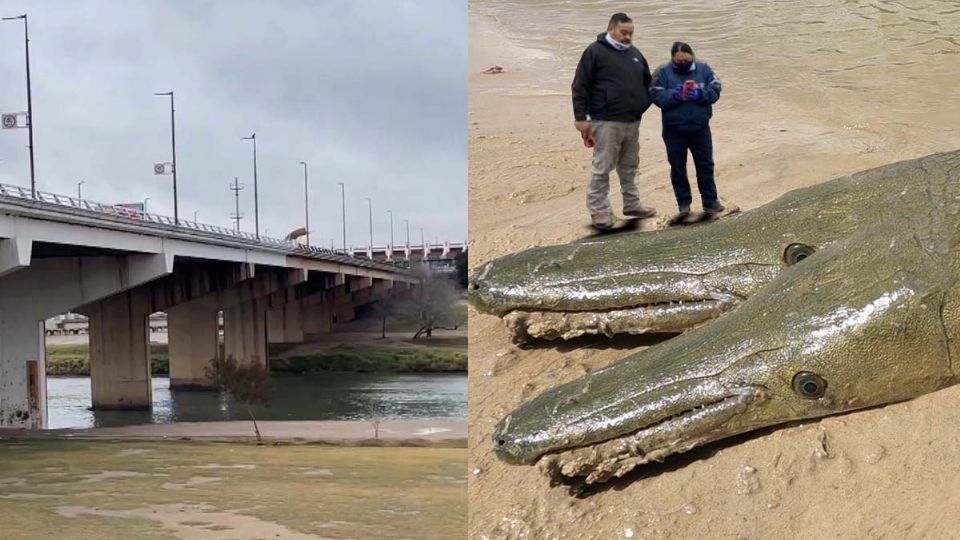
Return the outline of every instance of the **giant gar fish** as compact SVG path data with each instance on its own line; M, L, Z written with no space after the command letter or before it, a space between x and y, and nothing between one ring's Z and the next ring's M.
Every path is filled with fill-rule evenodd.
M736 217L704 225L604 237L569 244L533 248L488 262L473 273L469 286L470 301L478 311L503 317L515 340L571 338L581 335L683 331L712 319L742 303L792 265L863 228L885 221L905 211L933 211L931 194L943 189L944 175L937 173L958 159L956 152L893 164L790 192L773 201Z
M692 274L700 285L719 268L724 276L741 275L723 282L737 292L736 308L708 323L561 386L549 390L519 407L498 424L492 437L496 453L504 462L538 465L555 479L573 479L590 484L621 476L636 466L721 439L773 425L902 401L957 383L960 369L960 151L894 164L798 191L723 225L709 226L710 235L670 250L670 266L656 259L652 273L635 264L630 289L645 300L647 291L689 291ZM811 248L802 261L778 266L773 254L780 242L779 252L798 242ZM797 195L807 193L810 206L828 200L854 202L861 205L805 209ZM751 264L775 270L763 273L763 282L741 285L752 270ZM503 305L518 305L521 292L502 293ZM579 275L595 272L599 286L603 259L593 259L598 269L581 269ZM593 306L590 294L580 294L571 300ZM739 231L738 236L717 237L716 230ZM504 277L487 273L485 279L505 285ZM723 256L713 242L719 242L734 253ZM734 221L752 223L754 228L732 228ZM778 209L780 220L771 219L770 208ZM676 254L688 249L687 260ZM523 286L527 296L536 291Z

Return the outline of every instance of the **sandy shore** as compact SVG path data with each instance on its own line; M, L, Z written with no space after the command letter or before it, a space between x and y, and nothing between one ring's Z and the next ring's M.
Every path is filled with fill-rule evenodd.
M155 439L186 438L204 440L225 440L248 439L253 437L252 423L248 421L231 421L227 422L187 422L167 424L153 424L83 429L63 429L39 431L9 430L0 430L0 437L31 437L133 439ZM369 421L259 421L258 425L264 439L272 441L321 442L357 444L362 443L376 444L373 424ZM449 443L466 440L466 422L458 420L385 420L379 426L379 439L384 442L415 444Z
M960 519L960 429L960 388L954 387L905 403L767 431L671 458L661 466L649 466L586 497L574 498L562 487L554 487L533 467L505 465L495 458L489 437L496 422L521 403L547 389L600 368L644 347L642 338L594 339L522 349L512 345L500 319L470 311L469 433L470 437L469 531L471 538L692 538L705 535L718 538L951 538ZM533 246L568 242L590 235L584 201L590 158L574 130L568 89L540 87L536 82L558 66L538 53L505 40L494 20L471 11L469 83L470 264L474 267L498 256ZM824 124L817 116L797 114L774 95L757 107L744 107L744 90L733 83L716 108L713 123L719 194L748 211L790 190L882 164L955 148L957 141L916 136L924 126L882 137L869 131ZM664 215L675 211L660 135L659 114L651 112L641 127L641 195ZM494 64L505 68L501 75L480 73ZM612 188L612 202L619 204L618 188ZM662 219L645 224L649 228L662 226Z

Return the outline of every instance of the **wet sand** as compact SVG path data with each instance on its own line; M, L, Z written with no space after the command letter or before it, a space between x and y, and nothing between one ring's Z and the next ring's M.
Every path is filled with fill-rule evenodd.
M960 387L949 388L909 402L771 430L668 458L665 464L645 467L589 496L572 497L564 487L553 487L534 467L505 465L495 458L490 438L494 424L518 405L549 388L595 370L648 345L643 338L589 339L525 349L512 345L500 319L470 311L469 434L469 538L691 538L708 534L712 538L953 538L960 519ZM553 83L558 70L572 73L576 60L512 42L488 5L504 2L476 2L471 5L469 85L469 215L472 268L503 254L534 246L568 242L591 235L584 203L590 156L574 130L567 82ZM896 93L876 93L866 99L852 98L841 89L815 89L818 98L809 104L803 89L752 99L747 81L755 67L750 56L733 65L712 64L726 85L712 121L720 196L748 211L788 191L875 166L958 147L960 142L947 136L957 107L942 109L942 118L914 115L912 108L942 108L944 101L919 93L898 118ZM643 225L657 228L675 208L659 130L659 112L650 110L641 127L641 193L646 204L656 207L662 216ZM561 32L581 31L581 49L605 22L583 19L577 27L562 26ZM654 66L664 58L641 46ZM505 68L500 75L481 74L494 64ZM616 210L620 200L615 180L611 198ZM887 125L879 128L871 122L881 112ZM895 80L897 67L880 63L878 69L888 69ZM638 17L638 36L650 33ZM832 36L824 34L823 47L830 50ZM861 124L848 123L848 116L862 116ZM852 109L837 112L847 102Z

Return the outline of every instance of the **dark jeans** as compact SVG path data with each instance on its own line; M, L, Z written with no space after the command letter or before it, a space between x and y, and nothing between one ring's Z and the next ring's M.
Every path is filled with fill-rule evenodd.
M693 131L680 131L669 128L664 128L662 134L666 147L668 161L671 167L671 181L678 205L691 205L692 197L687 171L687 154L688 148L693 157L696 171L698 188L704 205L712 205L718 201L718 197L714 177L714 164L712 156L712 138L709 126Z

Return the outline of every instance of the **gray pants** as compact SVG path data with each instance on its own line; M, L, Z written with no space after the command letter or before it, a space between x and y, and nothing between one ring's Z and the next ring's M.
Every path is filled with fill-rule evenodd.
M620 181L624 212L641 208L637 179L639 160L639 122L592 121L591 126L595 141L592 168L592 177L587 192L587 206L594 223L612 224L614 219L609 200L609 176L611 171L616 169Z

